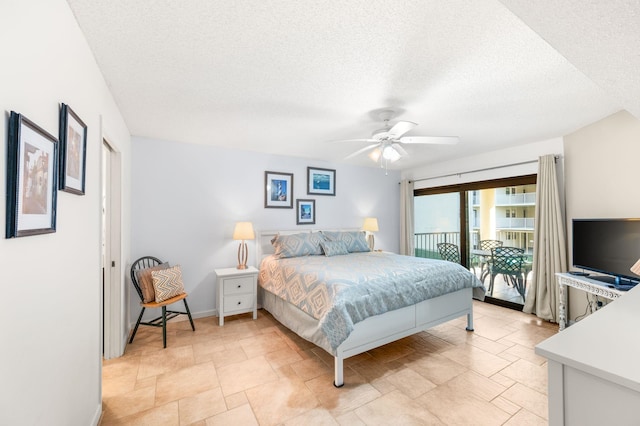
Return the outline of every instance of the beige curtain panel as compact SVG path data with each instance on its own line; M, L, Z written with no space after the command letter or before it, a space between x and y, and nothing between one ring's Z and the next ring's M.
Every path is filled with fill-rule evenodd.
M402 180L400 183L400 211L401 215L400 220L401 231L400 236L400 254L414 256L414 235L413 200L414 186L413 182L406 180Z
M533 264L533 275L524 307L523 312L536 314L540 318L557 323L559 296L555 273L567 271L565 224L558 186L556 159L556 155L547 155L539 158L536 198Z

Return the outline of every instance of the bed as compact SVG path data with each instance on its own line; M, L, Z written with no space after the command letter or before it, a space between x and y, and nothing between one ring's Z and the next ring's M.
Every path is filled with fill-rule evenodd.
M260 232L258 240L258 255L261 260L258 282L260 304L278 321L303 338L321 347L334 357L334 386L344 386L344 359L430 328L447 321L467 315L467 331L473 331L473 298L483 299L485 290L481 282L466 268L451 262L369 251L363 233L353 230L304 232L298 231Z

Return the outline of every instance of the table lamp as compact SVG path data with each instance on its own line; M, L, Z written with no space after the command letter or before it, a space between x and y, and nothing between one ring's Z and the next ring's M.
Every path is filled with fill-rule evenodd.
M251 222L237 222L234 229L233 238L235 240L241 240L238 250L238 264L237 269L247 269L248 252L247 245L245 240L251 240L255 239L255 235L252 224Z
M368 240L369 247L371 251L374 251L374 246L375 244L373 232L379 231L378 225L377 218L373 217L368 217L364 219L363 229L362 229L368 233L367 242Z

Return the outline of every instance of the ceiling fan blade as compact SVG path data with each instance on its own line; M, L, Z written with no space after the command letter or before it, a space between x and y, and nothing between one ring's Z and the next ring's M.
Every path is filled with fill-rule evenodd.
M402 147L400 143L393 143L392 146L401 156L407 156L409 155L407 151Z
M402 143L409 144L436 144L451 145L459 143L459 137L455 136L414 136L412 137L403 137L398 140Z
M345 160L348 159L352 158L363 153L376 147L380 145L378 143L374 143L369 145L354 152L346 157L345 156Z
M409 121L399 121L388 131L388 135L390 139L396 139L400 137L404 134L412 129L417 126L417 124Z

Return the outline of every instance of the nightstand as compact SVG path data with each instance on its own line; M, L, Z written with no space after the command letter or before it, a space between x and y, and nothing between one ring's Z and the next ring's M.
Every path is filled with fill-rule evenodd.
M258 271L255 267L251 266L246 269L229 268L215 269L217 280L217 307L220 327L224 325L224 317L249 312L253 312L253 320L257 319L257 281Z

